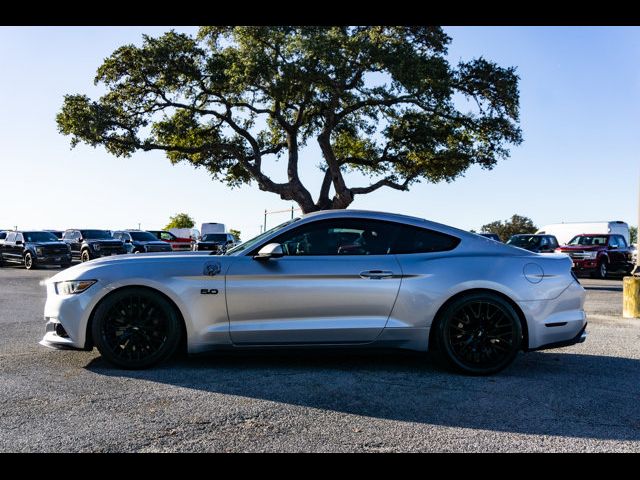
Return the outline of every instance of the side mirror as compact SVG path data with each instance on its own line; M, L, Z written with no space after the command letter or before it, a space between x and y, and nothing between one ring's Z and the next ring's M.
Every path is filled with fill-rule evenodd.
M279 258L284 256L284 253L280 244L276 243L271 243L266 245L259 250L258 254L253 257L254 259L259 260L267 260L271 258Z
M611 245L610 244L609 249L618 249L618 246L616 245Z
M79 237L78 240L78 242L82 242L85 240L81 237Z
M19 240L15 242L15 245L23 245L23 242Z
M129 239L126 239L124 242L129 244L133 242Z

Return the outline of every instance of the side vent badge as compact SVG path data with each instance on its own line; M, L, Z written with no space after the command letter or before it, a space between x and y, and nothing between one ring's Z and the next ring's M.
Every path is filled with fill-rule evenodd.
M204 275L210 276L214 276L221 272L221 264L218 262L207 262L204 267Z

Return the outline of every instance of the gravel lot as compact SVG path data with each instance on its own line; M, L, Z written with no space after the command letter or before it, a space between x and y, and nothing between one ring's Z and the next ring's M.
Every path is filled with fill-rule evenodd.
M357 452L424 451L485 452L558 451L585 452L607 451L640 452L640 320L622 320L622 282L618 280L581 280L588 292L589 336L584 344L558 350L522 354L509 369L494 377L472 378L437 370L424 355L392 354L219 355L177 360L153 370L128 372L109 368L95 352L54 351L38 345L44 329L42 315L46 292L38 283L56 270L27 271L17 267L0 268L0 444L0 452L66 452L89 451L132 452L344 451Z

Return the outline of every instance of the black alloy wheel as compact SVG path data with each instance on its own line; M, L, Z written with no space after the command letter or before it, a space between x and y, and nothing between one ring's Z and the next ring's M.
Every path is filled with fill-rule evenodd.
M115 292L107 297L97 308L92 325L93 340L105 360L119 367L127 369L138 369L147 368L167 359L174 354L179 344L181 333L180 320L173 305L160 294L145 288L129 288Z
M437 321L433 346L436 357L445 366L466 374L475 375L487 375L499 372L512 363L521 347L522 339L522 326L519 318L513 307L505 300L498 296L490 293L478 293L459 298L448 306Z
M27 252L24 257L24 264L26 269L29 270L34 269L36 265L36 263L31 253Z

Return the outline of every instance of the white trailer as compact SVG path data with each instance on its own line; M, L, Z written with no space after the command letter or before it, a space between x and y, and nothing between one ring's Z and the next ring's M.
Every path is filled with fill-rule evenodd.
M226 231L225 225L221 223L210 222L208 223L202 223L201 228L200 232L202 236L203 235L210 233L225 233Z
M628 245L630 245L630 238L629 227L627 223L622 221L601 221L599 222L570 222L545 225L538 230L535 234L547 234L554 235L557 239L560 245L564 245L568 242L575 236L581 234L618 234L623 235Z

